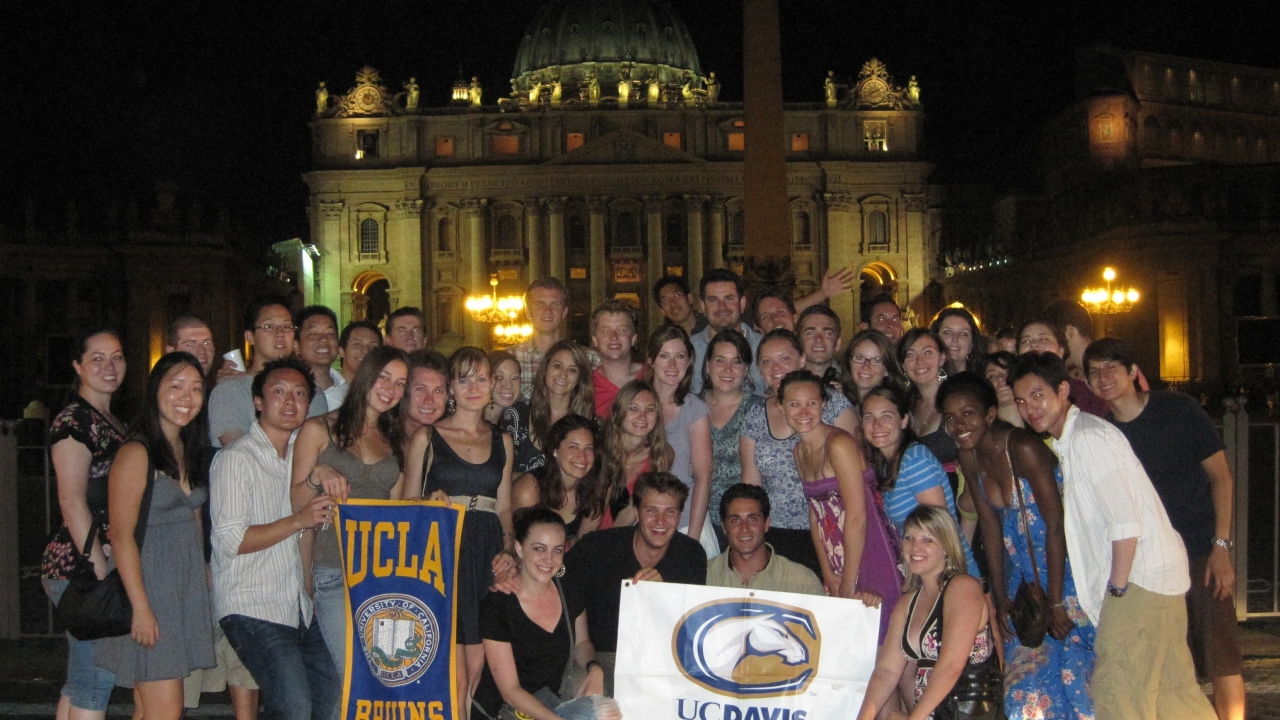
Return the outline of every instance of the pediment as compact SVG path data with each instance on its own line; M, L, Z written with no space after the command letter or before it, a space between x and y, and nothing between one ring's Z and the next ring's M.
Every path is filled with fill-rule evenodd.
M626 129L618 129L545 163L547 165L651 164L666 163L676 163L699 164L707 161L636 132Z

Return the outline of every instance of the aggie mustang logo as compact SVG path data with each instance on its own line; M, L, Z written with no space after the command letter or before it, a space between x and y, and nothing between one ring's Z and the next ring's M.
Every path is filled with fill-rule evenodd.
M430 610L415 598L399 594L384 594L369 599L359 609L354 616L356 638L363 650L373 675L386 687L401 686L417 680L433 662L440 639L437 620Z
M822 637L813 614L806 610L770 601L741 599L713 601L693 608L678 623L672 639L672 650L678 667L690 680L707 689L720 694L746 698L763 698L799 694L807 688L817 670Z

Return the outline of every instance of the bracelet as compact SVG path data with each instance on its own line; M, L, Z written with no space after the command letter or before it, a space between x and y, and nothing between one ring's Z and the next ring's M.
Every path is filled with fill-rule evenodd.
M1056 608L1065 607L1065 602L1061 602L1059 603L1050 605L1051 609Z
M323 491L323 485L314 483L313 484L312 479L313 472L308 474L304 481L307 486L312 489L318 491Z

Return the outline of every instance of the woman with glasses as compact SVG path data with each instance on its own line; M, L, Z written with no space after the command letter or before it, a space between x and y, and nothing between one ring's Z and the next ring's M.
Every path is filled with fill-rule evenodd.
M905 378L895 356L892 341L878 330L862 330L851 339L842 356L842 390L851 403L859 405L870 390L886 382L899 387L905 385Z

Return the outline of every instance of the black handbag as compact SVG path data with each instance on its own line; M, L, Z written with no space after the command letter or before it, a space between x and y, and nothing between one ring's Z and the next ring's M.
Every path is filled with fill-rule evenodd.
M1009 463L1011 476L1019 501L1019 518L1022 522L1030 561L1033 572L1033 581L1029 583L1024 578L1020 583L1013 600L1010 618L1020 643L1025 647L1034 649L1043 644L1050 622L1050 604L1044 590L1040 584L1034 549L1030 536L1030 522L1026 516L1026 505L1019 479L1013 469L1008 450L1008 439L1006 439L1005 455Z
M90 556L93 541L100 537L105 541L103 524L95 516L81 552L70 572L70 581L55 608L55 617L74 638L83 641L126 635L131 632L132 606L117 568L113 569L102 579L97 578ZM155 480L155 473L148 453L148 469L146 487L143 494L134 535L140 553L144 541Z
M933 720L1000 720L1005 717L1003 710L1003 678L997 656L994 652L985 662L966 666L947 697L934 711Z

